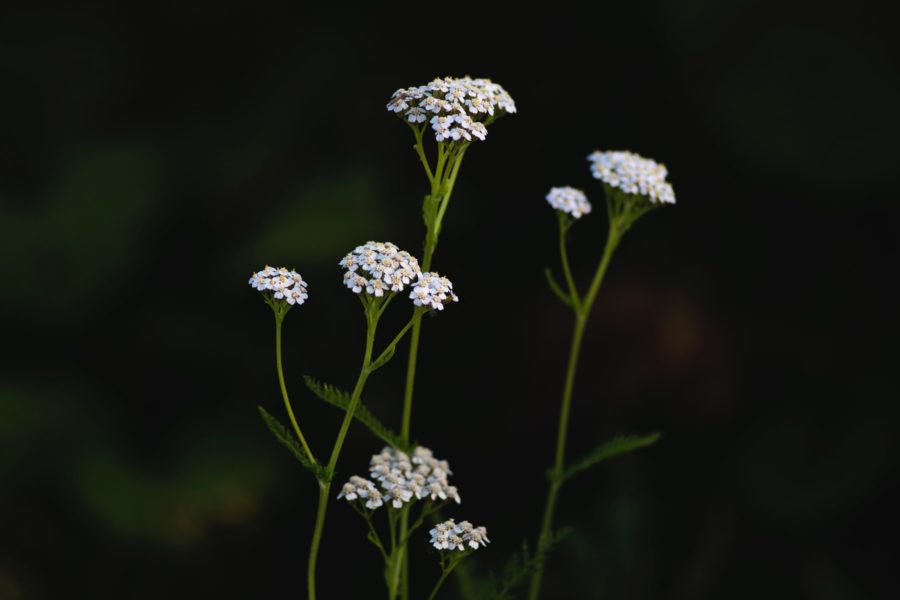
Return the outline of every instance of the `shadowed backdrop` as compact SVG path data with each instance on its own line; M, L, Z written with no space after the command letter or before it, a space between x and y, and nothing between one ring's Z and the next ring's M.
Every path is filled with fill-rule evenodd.
M557 266L555 217L543 198L552 185L584 188L596 211L571 230L575 276L585 286L602 251L605 233L602 187L589 174L586 156L595 149L629 149L667 164L678 202L642 218L619 247L590 322L575 389L569 456L576 457L612 434L662 431L659 444L579 476L562 493L557 524L575 527L548 564L545 598L775 598L848 599L882 597L899 582L888 533L897 526L897 311L888 290L896 270L898 52L886 9L874 3L833 0L824 7L703 1L558 7L521 26L500 10L477 17L458 6L434 16L408 8L346 10L323 6L287 16L267 9L194 4L153 8L11 6L0 19L1 147L0 177L0 599L303 596L306 557L317 490L313 479L268 435L255 410L259 403L281 418L271 313L246 280L266 263L298 269L310 284L310 300L285 319L286 381L312 447L324 453L342 416L303 389L304 373L350 388L357 372L366 331L359 303L342 285L338 259L366 239L389 240L416 254L425 233L419 211L427 187L408 128L384 109L392 91L443 75L490 77L511 92L520 112L500 120L466 154L433 265L452 279L462 301L424 324L412 436L451 462L464 502L453 514L487 526L494 543L470 562L479 574L495 570L538 529L571 329L571 315L545 287L542 270ZM323 598L381 595L380 561L352 510L333 503L319 565ZM385 421L399 428L406 344L396 360L372 378L363 401ZM338 467L338 480L363 470L380 443L355 426ZM414 589L428 588L439 573L423 534L412 572ZM408 314L394 305L380 331L396 330Z

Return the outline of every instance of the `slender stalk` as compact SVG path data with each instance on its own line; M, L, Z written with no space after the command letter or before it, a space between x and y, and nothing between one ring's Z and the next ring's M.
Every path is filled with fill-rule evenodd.
M565 244L565 228L560 220L560 247L563 266L570 291L570 297L576 317L574 327L562 396L554 465L551 474L551 482L544 511L541 528L538 539L538 554L546 547L550 537L557 498L562 484L562 476L565 465L565 453L570 414L572 393L585 329L592 307L600 288L612 256L620 238L619 229L616 222L611 222L604 252L587 293L581 302L578 298L578 293L570 272ZM535 600L539 597L543 571L543 561L541 561L532 577L529 593L529 600Z
M293 427L300 441L305 452L311 463L316 464L315 459L304 437L293 412L291 403L289 399L283 374L282 357L282 334L283 314L275 312L276 330L276 359L277 373L285 407Z
M425 202L439 202L437 213L430 214L431 220L426 223L426 233L422 265L422 271L430 271L433 257L437 244L442 221L454 188L461 162L467 146L463 147L455 153L445 148L445 144L438 144L438 158L434 172L430 168L423 149L421 133L416 133L416 150L425 167L431 186L431 195ZM417 364L417 359L422 323L420 319L415 321L411 331L400 435L405 442L409 441L411 425L411 414ZM409 578L408 555L405 551L405 541L403 541L404 550L401 555L401 597L405 600L409 599ZM403 514L401 522L401 530L406 531L408 527L408 514ZM451 165L449 174L445 179L445 168L449 157Z
M351 399L332 451L327 467L328 473L333 473L354 414L357 407L366 381L370 373L375 332L377 324L377 318L367 311L367 330L366 345L361 370L351 395ZM310 550L307 573L308 600L315 600L316 596L315 578L317 558L325 522L326 512L330 494L331 481L325 482L319 481L320 491L318 509Z
M400 524L400 530L395 540L395 555L389 565L389 600L393 600L402 587L402 575L407 556L406 551L407 547L406 540L408 536L408 522L409 504L406 504L401 511L399 522Z
M453 571L459 563L461 559L451 559L447 567L442 570L441 576L436 583L428 597L428 600L434 600L439 590L446 579Z

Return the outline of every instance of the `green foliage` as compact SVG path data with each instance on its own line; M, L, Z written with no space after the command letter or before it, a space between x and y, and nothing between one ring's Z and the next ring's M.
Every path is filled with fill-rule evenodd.
M636 435L629 435L617 436L599 445L580 460L574 463L562 473L561 480L565 480L606 460L653 444L661 437L658 432L642 436Z
M328 482L331 478L331 474L328 469L316 463L311 462L298 442L287 428L284 427L281 423L265 410L262 406L257 406L263 420L268 428L277 440L288 449L301 464L321 481Z
M406 451L410 450L410 445L398 435L389 429L359 401L354 413L354 418L369 429L373 434L391 446ZM324 401L345 411L349 410L350 400L350 395L332 385L320 381L310 376L304 376L304 380L307 387L311 392Z
M477 578L470 572L465 573L465 582L461 581L460 589L464 600L513 600L516 596L515 592L525 584L544 561L555 551L562 539L568 535L570 529L563 529L551 532L546 544L532 553L527 543L523 541L521 549L511 555L499 574L490 573L487 577Z

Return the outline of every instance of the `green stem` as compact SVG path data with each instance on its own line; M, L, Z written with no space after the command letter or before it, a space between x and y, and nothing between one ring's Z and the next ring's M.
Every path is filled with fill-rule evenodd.
M559 222L559 246L562 265L569 292L569 300L574 310L579 314L581 300L572 276L567 253L566 238L566 232L567 228L564 215L560 215L558 220Z
M377 358L371 364L371 372L380 368L393 356L397 345L408 331L412 327L421 320L422 315L428 310L418 307L414 311L413 317L410 320Z
M600 288L612 256L620 238L619 230L614 221L610 227L604 252L589 289L582 302L578 302L575 288L570 275L565 250L565 227L560 227L560 244L564 269L570 288L576 316L566 373L562 396L557 442L554 464L551 474L551 481L538 540L537 550L539 554L545 549L550 537L557 498L562 484L562 476L565 464L565 452L571 405L571 401L578 361L582 344L584 331L593 305ZM543 571L543 560L541 560L532 578L529 593L528 600L535 600L539 597Z
M406 551L407 547L406 542L408 535L408 516L410 504L406 504L401 510L399 522L400 524L400 530L396 537L393 541L395 554L389 564L389 581L388 585L389 591L389 600L393 600L402 587L402 575L407 556Z
M275 316L276 326L276 359L277 373L285 407L293 427L300 441L305 452L311 463L317 464L315 459L304 437L293 412L291 403L289 399L283 374L282 357L282 331L283 315L276 312Z
M433 257L438 241L441 224L454 188L461 162L467 146L463 147L455 153L444 143L438 143L438 158L434 172L429 168L422 144L421 132L414 129L416 136L416 149L424 166L431 185L431 194L425 202L439 202L438 212L430 214L430 222L426 222L426 233L423 257L421 267L424 272L430 271ZM403 404L401 428L401 436L404 442L409 442L411 426L411 414L418 354L422 323L421 319L416 319L412 326ZM403 551L398 562L402 563L400 570L402 580L400 590L403 600L409 600L409 580L408 553L405 552L406 540L401 536ZM408 514L404 513L401 518L401 531L408 532ZM448 158L452 164L449 175L445 180L445 169Z
M446 579L453 571L459 563L461 559L451 559L449 565L443 569L441 577L439 578L428 597L428 600L434 600L440 588Z
M421 329L421 318L414 323L410 337L410 349L408 359L402 418L401 432L401 436L404 441L408 443L410 432L412 400L415 380L416 368L419 340Z
M361 370L351 395L351 399L331 454L327 467L328 473L333 473L350 425L359 402L366 381L371 372L370 368L376 327L378 318L367 310L366 314L367 322L367 334L365 351ZM310 551L307 574L308 596L309 600L316 600L315 579L316 563L324 526L331 485L331 481L319 483L320 487L319 502Z

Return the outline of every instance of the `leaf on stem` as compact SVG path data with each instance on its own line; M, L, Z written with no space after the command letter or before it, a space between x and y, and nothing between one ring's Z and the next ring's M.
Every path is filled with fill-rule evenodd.
M410 449L409 444L403 441L401 437L389 429L359 401L354 414L354 418L369 429L374 435L393 447L406 451ZM308 389L320 399L345 411L349 410L351 396L346 392L326 383L320 381L310 376L304 376L304 380Z
M288 449L301 464L303 466L310 471L321 481L327 482L331 479L331 475L327 468L312 462L311 462L298 442L288 429L283 426L278 420L265 410L262 406L258 406L259 412L268 429L279 442Z
M599 445L580 460L571 465L561 476L561 482L606 460L653 444L660 438L660 433L656 432L648 435L627 435L617 436Z
M550 268L545 268L544 271L548 285L553 293L568 306L572 307L573 305L570 297L564 292L555 279Z
M466 586L460 586L465 600L514 600L516 593L527 581L539 567L556 549L558 545L571 530L561 529L551 532L545 545L532 552L527 543L523 541L521 549L511 555L503 567L499 574L491 573L486 577L476 577L470 572L466 574L470 580ZM465 565L461 565L456 572L458 573Z

